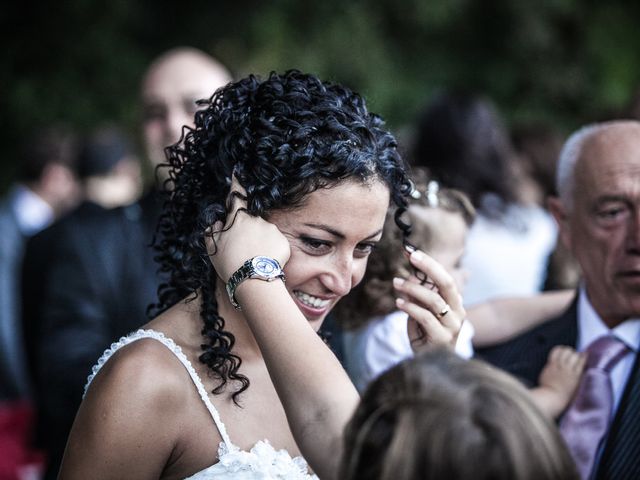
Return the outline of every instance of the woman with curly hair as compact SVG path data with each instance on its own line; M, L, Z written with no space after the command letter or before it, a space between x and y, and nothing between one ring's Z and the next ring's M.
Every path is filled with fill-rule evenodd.
M398 206L398 226L406 233L410 228L400 220L410 186L392 134L383 129L381 119L368 111L362 97L339 85L324 83L312 76L293 71L262 80L251 76L218 90L196 115L194 129L185 128L183 139L167 150L170 168L168 197L159 227L159 258L170 281L159 289L161 315L107 350L93 371L67 445L61 479L154 478L310 478L302 452L321 478L335 478L340 456L342 430L360 398L339 363L316 333L330 309L362 279L369 255L380 238L389 203ZM406 297L402 307L444 344L453 340L465 314L452 281L444 279L438 294L418 285L397 289ZM414 265L433 269L439 269L425 256Z

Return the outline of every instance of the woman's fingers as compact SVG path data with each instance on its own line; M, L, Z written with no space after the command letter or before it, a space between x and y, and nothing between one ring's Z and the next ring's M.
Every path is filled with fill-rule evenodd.
M409 260L414 267L427 275L428 279L436 286L439 293L445 301L453 309L464 316L465 315L461 297L459 293L454 279L437 261L420 250L416 250L410 255Z
M406 280L398 278L394 279L394 287L398 295L397 307L408 314L410 318L408 329L413 348L429 344L437 344L454 345L466 314L455 281L447 271L436 261L421 251L413 251L409 257L411 264L417 271L417 275L412 275Z
M205 230L205 241L209 255L215 255L217 252L216 246L226 226L228 229L241 209L246 208L246 190L242 186L235 175L236 174L232 174L232 180L229 194L226 201L227 211L228 212L226 225L221 221L216 222Z
M403 283L395 288L402 296L396 300L396 307L408 314L409 318L408 332L412 347L415 351L426 345L439 345L454 346L462 324L463 318L450 308L437 293L429 290L423 286L405 281L400 281ZM398 279L394 279L394 286L400 283Z
M393 279L395 291L400 294L403 300L420 306L430 312L432 316L447 328L455 329L459 329L461 321L458 312L453 311L453 309L438 292L429 289L422 285L418 284L398 278Z
M407 313L409 317L408 332L411 345L414 350L418 350L420 347L428 345L439 345L454 346L457 337L457 333L447 328L429 311L414 303L401 299L397 299L396 304L397 308Z
M410 255L409 259L414 268L426 275L428 281L425 283L418 281L415 276L411 276L406 283L405 290L410 288L415 298L420 299L428 303L431 308L433 314L444 319L448 316L448 312L444 311L447 304L451 311L455 312L460 319L463 319L466 315L461 296L458 291L457 284L451 275L447 272L445 268L430 256L421 251L417 250ZM438 298L442 299L441 303L437 303ZM401 293L405 293L401 290L397 289ZM437 304L433 304L434 300Z
M234 219L240 209L246 208L247 204L247 196L246 191L240 183L234 173L232 176L232 181L229 195L227 199L227 211L228 209L227 224Z

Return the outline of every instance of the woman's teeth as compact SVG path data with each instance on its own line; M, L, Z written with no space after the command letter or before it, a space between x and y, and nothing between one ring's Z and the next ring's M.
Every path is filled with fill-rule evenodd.
M295 291L294 293L299 300L303 303L313 308L322 308L326 306L330 303L330 300L324 300L299 291Z

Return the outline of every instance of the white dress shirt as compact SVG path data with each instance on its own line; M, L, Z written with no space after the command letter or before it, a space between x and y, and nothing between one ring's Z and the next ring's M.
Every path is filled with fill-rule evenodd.
M54 212L50 205L32 191L26 187L18 184L12 191L11 205L21 233L26 236L32 236L50 225L54 219Z

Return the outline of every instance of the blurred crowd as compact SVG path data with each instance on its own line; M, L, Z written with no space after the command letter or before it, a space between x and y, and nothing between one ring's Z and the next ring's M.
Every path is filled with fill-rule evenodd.
M208 97L232 78L224 66L203 52L190 48L177 48L162 55L150 65L140 84L140 108L143 154L138 154L130 134L117 125L108 124L81 135L60 124L37 130L28 138L20 162L21 174L0 205L1 240L0 257L0 343L0 398L3 403L0 431L0 478L56 478L66 441L90 369L107 345L145 322L161 280L151 247L161 204L156 194L167 178L160 165L164 162L164 148L180 139L183 127L192 123L198 100Z
M549 388L535 404L566 429L591 363L582 354L601 333L626 342L626 352L619 364L606 367L613 372L613 405L595 446L574 448L589 450L586 466L577 461L582 478L631 478L638 474L640 372L638 353L640 334L640 153L640 94L620 117L629 120L631 127L590 131L566 143L565 134L547 125L527 125L509 129L492 100L474 92L444 90L433 95L416 120L403 147L415 187L408 214L414 227L411 242L441 263L456 280L468 314L455 348L460 357L489 361L524 382L535 399L535 388ZM163 281L151 247L162 206L156 193L172 184L163 165L165 148L179 140L198 109L197 102L232 80L230 72L214 58L195 49L180 47L162 54L150 64L140 84L140 138L111 122L81 134L62 124L36 129L28 137L17 161L21 172L0 203L0 479L55 479L90 369L110 344L156 315L157 290ZM419 388L460 392L470 381L513 386L501 377L483 379L484 366L436 353L404 363L405 372L394 366L414 356L406 332L406 316L396 310L390 284L406 267L402 243L390 227L370 260L366 278L333 313L324 329L334 350L369 405L390 394L379 381L398 382L397 391L407 386L418 370L439 380ZM632 165L615 167L636 182L634 202L614 194L593 200L584 190L597 190L600 178L614 178L605 164L619 162L622 157ZM632 315L611 322L599 305L609 302L628 305ZM559 158L575 163L567 177L557 170ZM575 220L568 212L585 201L585 218ZM460 378L439 379L448 368L460 372ZM553 350L558 344L573 347L565 351ZM514 386L514 397L527 394ZM406 455L426 455L409 448ZM592 227L588 215L599 217Z

